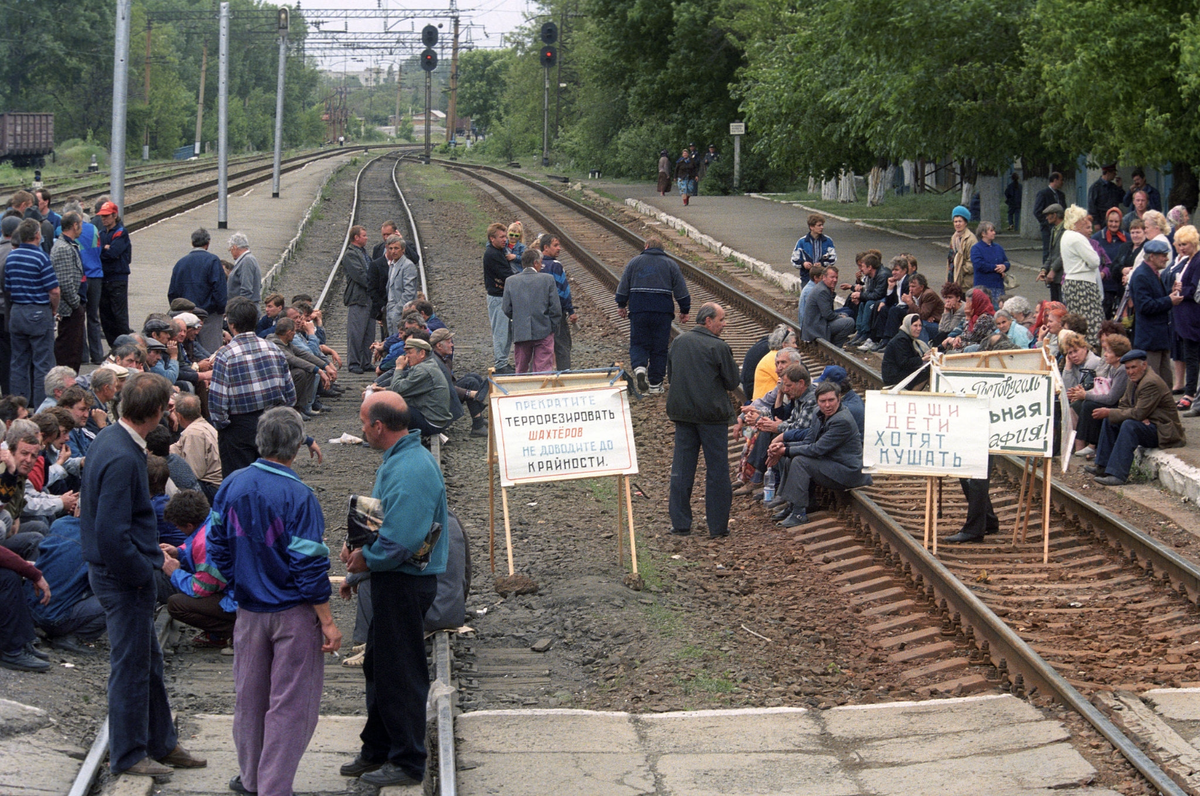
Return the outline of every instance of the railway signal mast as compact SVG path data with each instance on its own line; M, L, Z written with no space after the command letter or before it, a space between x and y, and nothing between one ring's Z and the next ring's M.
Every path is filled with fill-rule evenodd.
M433 25L426 25L422 31L422 42L425 47L420 57L421 67L426 72L425 83L424 163L428 165L431 160L431 125L432 121L431 92L432 71L437 67L437 53L432 49L438 42L438 29Z
M540 50L540 61L544 68L544 91L542 167L549 167L548 142L549 77L550 69L557 63L557 51L554 45L558 39L558 26L552 22L546 22L541 27L540 34L543 45Z

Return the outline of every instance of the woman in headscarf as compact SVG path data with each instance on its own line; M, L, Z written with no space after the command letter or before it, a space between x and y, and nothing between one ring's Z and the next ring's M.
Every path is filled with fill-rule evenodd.
M1092 235L1092 239L1100 246L1108 257L1111 264L1108 275L1103 281L1103 309L1105 318L1111 318L1114 314L1123 291L1122 272L1125 264L1124 257L1131 249L1128 233L1122 229L1123 217L1119 208L1113 207L1106 212L1106 226Z
M911 313L902 320L899 332L893 336L885 348L882 365L882 377L885 385L896 385L923 366L931 347L920 339L922 323L918 314ZM929 380L926 372L909 384L909 389L919 389Z
M1088 239L1091 232L1091 224L1084 209L1072 204L1064 213L1064 230L1060 246L1060 252L1063 264L1063 302L1069 311L1080 315L1086 319L1088 327L1087 343L1096 349L1099 343L1098 332L1100 324L1104 320L1102 283L1100 273L1100 256Z
M665 196L665 193L670 190L671 182L671 165L668 150L663 149L660 153L658 164L657 190L660 196Z
M968 352L974 351L995 332L994 311L990 296L986 290L977 288L972 290L969 296L966 328L961 336L946 341L950 346Z
M950 241L950 246L947 281L958 284L965 291L971 288L974 280L970 254L972 247L979 241L969 228L970 212L966 207L959 205L952 212L952 222L955 230Z

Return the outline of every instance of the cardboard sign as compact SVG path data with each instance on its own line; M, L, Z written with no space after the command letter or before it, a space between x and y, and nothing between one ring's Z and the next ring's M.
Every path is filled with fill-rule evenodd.
M1014 349L966 353L948 354L941 358L941 367L948 370L959 371L975 369L1004 370L1011 370L1027 372L1050 372L1054 362L1045 348Z
M918 392L893 394L868 390L865 403L865 427L863 456L864 472L930 476L951 476L963 478L986 478L988 470L988 399L956 395Z
M585 389L545 390L536 392L500 394L495 389L490 396L493 430L496 436L501 482L506 487L521 484L638 473L636 451L626 388L623 383L616 386Z
M991 452L1023 456L1048 457L1053 456L1054 386L1054 373L1007 370L946 370L935 367L932 389L939 392L981 396L990 399L989 436L988 446Z

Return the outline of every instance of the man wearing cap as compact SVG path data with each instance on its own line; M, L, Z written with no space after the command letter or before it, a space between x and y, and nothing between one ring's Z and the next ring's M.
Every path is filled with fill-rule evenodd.
M101 262L103 273L100 306L100 319L103 333L110 347L117 337L130 331L128 320L128 281L131 270L131 242L119 216L117 205L110 201L104 203L98 212L103 228L100 232Z
M1183 426L1170 387L1157 373L1148 367L1146 351L1133 349L1120 358L1129 379L1125 390L1116 408L1100 407L1093 410L1093 418L1108 421L1102 425L1094 464L1084 468L1094 475L1096 483L1107 486L1119 486L1126 483L1137 447L1164 448L1183 446L1186 442Z
M179 373L178 351L177 345L173 351L166 345L154 338L148 336L146 340L146 371L155 373L164 376L173 386L178 379Z
M1049 184L1036 195L1032 210L1033 214L1038 221L1042 237L1042 263L1045 264L1049 258L1051 247L1050 237L1052 228L1056 225L1049 222L1044 215L1051 205L1058 205L1060 220L1062 211L1066 204L1065 194L1060 190L1064 179L1060 172L1052 172L1049 176Z
M410 428L419 430L426 436L439 433L452 422L451 403L449 388L438 364L430 358L432 351L427 332L417 331L405 341L404 356L406 368L397 367L390 386L391 390L401 395L407 403L411 416Z
M38 406L44 399L44 377L54 364L55 315L60 299L60 289L50 258L40 249L41 237L40 223L32 219L25 219L19 225L13 237L14 247L5 260L4 289L10 297L10 316L9 326L12 348L11 394L26 396L31 406ZM31 365L33 382L29 383Z
M1128 281L1128 293L1134 309L1134 331L1132 343L1135 348L1145 352L1149 367L1167 384L1173 383L1172 362L1170 356L1171 331L1169 326L1172 308L1182 303L1182 295L1177 291L1169 293L1160 276L1170 257L1170 246L1165 240L1150 240L1145 243L1143 249L1143 265L1134 269Z
M562 311L555 281L551 275L542 273L542 253L531 246L521 256L522 271L506 280L502 300L502 310L513 322L515 373L546 372L555 370L554 347L554 334L562 320Z
M1036 281L1044 281L1049 288L1051 301L1061 302L1061 286L1063 271L1063 263L1061 255L1061 239L1065 230L1063 224L1064 210L1062 206L1057 204L1051 204L1045 208L1043 216L1045 223L1049 225L1048 252Z
M180 297L192 301L193 307L201 307L207 312L209 319L201 333L201 338L207 350L215 350L220 347L222 341L221 330L227 294L227 281L219 257L208 251L211 240L209 232L201 227L191 234L192 251L180 259L174 266L168 290L168 299L173 302Z
M472 419L471 437L486 437L488 432L488 424L486 415L488 394L490 387L489 383L477 373L466 373L456 378L454 371L454 333L443 327L432 331L430 338L433 353L443 368L443 372L449 374L453 387L451 391L452 399L456 397L460 405L465 405Z
M1088 212L1094 221L1104 221L1108 209L1120 206L1124 198L1124 189L1120 186L1115 163L1102 166L1100 178L1090 186L1088 193Z

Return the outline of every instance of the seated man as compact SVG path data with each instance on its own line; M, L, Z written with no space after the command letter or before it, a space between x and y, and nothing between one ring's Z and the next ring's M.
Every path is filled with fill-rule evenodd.
M87 563L83 556L80 538L80 523L76 510L74 514L58 519L51 527L49 534L42 540L36 562L53 594L53 600L44 604L36 590L27 590L27 601L34 623L45 633L48 645L53 649L83 655L91 655L96 651L85 645L101 636L106 630L104 610L90 588Z
M760 398L743 408L739 422L753 427L757 432L747 456L748 464L753 466L754 472L750 482L737 490L733 494L751 494L762 484L766 466L767 452L772 441L791 429L808 428L816 409L815 401L810 386L812 378L801 361L798 350L788 348L777 352L775 359L780 378L779 385Z
M145 438L147 453L161 458L167 463L170 483L167 484L165 491L168 498L180 490L190 490L201 491L199 481L189 464L181 457L171 452L172 439L170 431L164 425L158 425Z
M835 489L849 489L872 484L871 477L862 473L863 441L857 425L849 410L841 405L839 387L830 380L818 386L815 391L819 412L805 440L799 443L773 442L768 461L777 460L785 474L776 499L780 509L775 516L784 527L794 527L806 523L812 483Z
M1129 382L1116 408L1100 407L1093 410L1093 418L1108 421L1102 424L1094 465L1087 466L1084 470L1095 475L1095 482L1109 487L1126 484L1136 448L1177 447L1186 444L1183 426L1170 388L1147 363L1147 352L1135 348L1120 358Z
M210 511L208 503L200 493L180 491L165 506L164 517L187 537L179 546L159 543L165 555L164 570L169 576L173 592L167 600L167 611L175 620L204 631L193 640L193 646L222 648L229 645L236 618L237 604L226 590L227 581L208 560L207 537L210 527Z
M322 411L323 407L317 399L317 393L320 387L330 385L330 376L326 368L332 369L333 365L328 365L305 346L295 344L295 323L291 318L283 317L276 322L274 332L266 336L267 341L276 345L282 352L287 362L296 390L297 400L294 408L306 418L310 418Z
M198 479L201 490L211 503L223 479L219 454L217 433L215 428L202 416L199 398L194 395L181 395L176 398L175 411L176 421L182 430L179 439L170 446L170 452L186 461Z
M0 540L0 544L29 561L35 560L39 543L48 530L48 523L26 514L27 478L36 463L42 448L40 435L36 423L27 419L14 420L5 436L6 448L0 451L0 460L4 466L0 470L0 505L9 519L3 521L4 539Z
M856 318L856 329L858 333L854 339L847 343L847 347L856 346L863 351L882 349L883 327L886 321L885 300L888 294L890 272L883 269L880 258L871 252L863 258L864 282L863 287L851 294L851 299L855 299L858 306Z
M801 316L801 338L806 342L814 342L819 339L827 339L832 345L840 346L848 340L856 327L853 319L837 312L835 308L836 287L839 273L837 268L833 267L814 266L813 272L817 274L817 280L806 286L805 291L808 295L802 297L803 309Z
M407 365L403 370L397 369L389 388L404 398L410 413L410 428L419 429L424 437L440 433L452 422L450 394L446 381L437 363L429 358L432 350L427 333L417 332L405 341L405 358Z
M70 447L72 458L79 458L84 456L83 451L90 442L84 435L84 429L88 421L91 405L87 391L77 385L66 390L58 402L58 407L65 409L69 412L73 420L73 426L67 433L65 443Z
M468 373L455 377L453 356L454 352L453 333L443 326L432 332L430 339L434 354L450 377L453 388L453 394L461 404L465 404L472 418L471 437L486 437L488 433L487 408L487 399L490 388L489 382L477 373Z
M0 666L20 671L47 671L50 667L48 655L34 645L36 638L33 620L27 604L22 581L29 580L40 595L40 602L44 605L50 602L51 590L46 580L38 568L7 548L0 547Z

